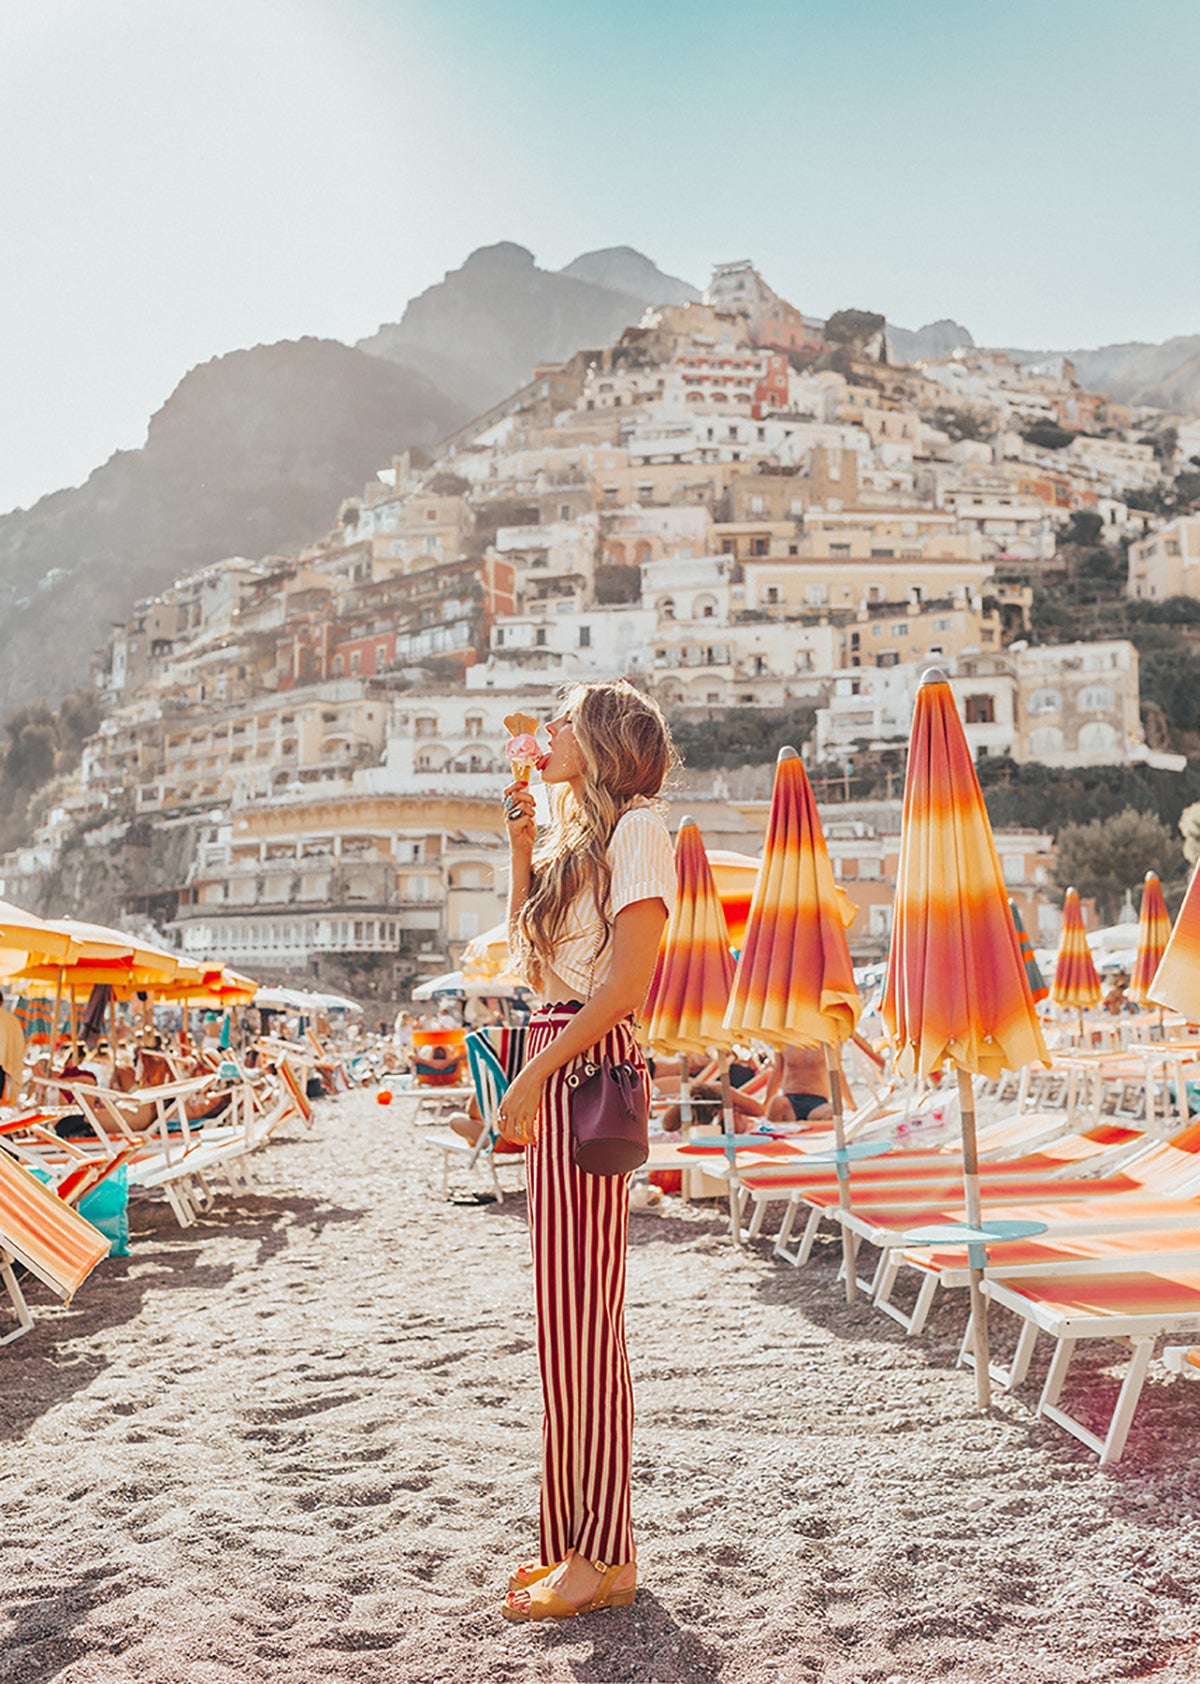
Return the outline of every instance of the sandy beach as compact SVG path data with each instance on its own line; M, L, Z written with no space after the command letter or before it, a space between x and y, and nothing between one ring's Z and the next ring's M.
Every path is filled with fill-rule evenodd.
M758 1249L737 1253L711 1210L676 1206L632 1219L628 1328L639 1409L634 1489L643 1585L636 1606L563 1626L510 1627L497 1614L507 1570L535 1546L539 1412L523 1200L443 1202L408 1100L384 1110L365 1092L320 1105L311 1134L298 1126L259 1158L256 1194L223 1200L195 1229L181 1233L162 1204L134 1203L132 1256L104 1264L68 1310L33 1286L37 1330L0 1353L3 1611L0 1620L0 1680L7 1684L193 1684L517 1680L660 1684L1036 1680L1051 1684L1200 1677L1200 1390L1157 1377L1147 1387L1124 1461L1113 1474L1030 1411L1049 1348L1020 1400L1001 1396L989 1417L974 1412L970 1380L954 1367L963 1301L944 1294L928 1338L915 1342L870 1308L840 1301L832 1241L799 1274ZM1106 1404L1114 1384L1099 1352L1090 1371ZM996 1317L996 1346L1006 1350L1011 1330Z

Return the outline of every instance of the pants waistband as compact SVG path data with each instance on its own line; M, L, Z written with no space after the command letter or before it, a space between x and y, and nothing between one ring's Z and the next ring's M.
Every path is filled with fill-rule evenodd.
M548 1003L533 1010L530 1022L540 1020L546 1022L562 1021L583 1009L583 1002L571 1000L569 1001Z

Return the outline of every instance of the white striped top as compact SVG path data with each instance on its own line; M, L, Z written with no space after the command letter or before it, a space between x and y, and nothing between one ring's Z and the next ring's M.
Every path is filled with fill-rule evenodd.
M616 824L607 852L612 877L607 917L611 922L624 907L646 899L661 899L670 917L678 893L674 851L667 826L654 808L645 804L631 807ZM552 970L545 978L541 992L546 1001L586 999L610 976L613 946L611 939L597 957L604 924L593 894L586 890L571 905L556 944Z

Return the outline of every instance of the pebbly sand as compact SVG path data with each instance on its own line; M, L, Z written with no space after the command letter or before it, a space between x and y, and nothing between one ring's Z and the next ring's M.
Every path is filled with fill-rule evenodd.
M1 1351L0 1681L22 1684L187 1684L535 1680L660 1684L1036 1680L1051 1684L1200 1678L1200 1389L1157 1378L1147 1387L1124 1462L1110 1475L1056 1429L1035 1423L1028 1402L1002 1397L988 1419L973 1412L969 1379L954 1367L962 1301L944 1294L928 1339L916 1342L865 1305L848 1309L835 1290L833 1242L799 1274L760 1251L737 1254L708 1209L633 1217L628 1322L639 1409L635 1493L643 1584L636 1607L561 1626L511 1627L496 1612L508 1567L534 1546L539 1414L523 1204L444 1203L406 1102L384 1110L359 1093L321 1106L312 1133L297 1129L259 1158L256 1195L222 1201L195 1231L179 1232L162 1204L135 1203L133 1256L105 1264L67 1311L35 1285L36 1332ZM1097 1355L1094 1382L1109 1397L1114 1383Z

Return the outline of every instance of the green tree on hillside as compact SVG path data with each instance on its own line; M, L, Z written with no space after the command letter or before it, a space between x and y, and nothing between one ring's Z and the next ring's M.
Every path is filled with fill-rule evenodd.
M1154 870L1166 883L1178 876L1182 868L1182 848L1167 825L1153 815L1127 807L1115 815L1083 824L1065 824L1058 834L1054 878L1060 891L1074 885L1083 898L1093 898L1104 923L1114 922L1126 892L1135 890L1149 870Z

